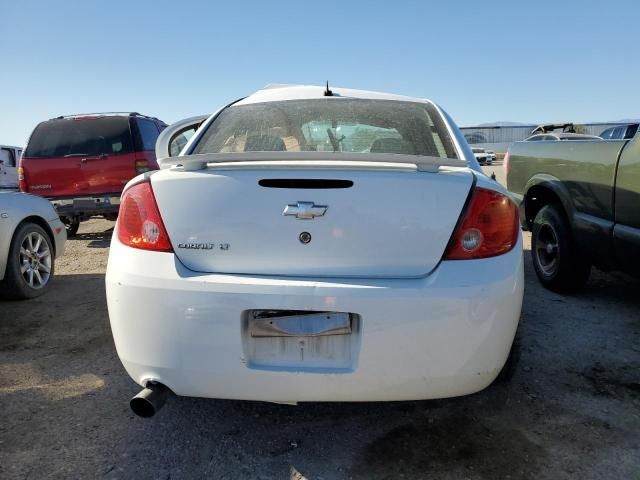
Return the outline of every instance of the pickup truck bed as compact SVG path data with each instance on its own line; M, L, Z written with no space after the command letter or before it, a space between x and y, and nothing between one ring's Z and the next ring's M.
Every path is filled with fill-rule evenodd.
M603 269L623 270L636 276L640 270L640 135L630 140L620 140L515 142L510 148L506 162L508 189L520 205L521 221L524 228L532 231L536 238L537 217L552 208L566 228L565 238L555 244L572 259L571 269L580 272L580 278L559 282L563 285L556 285L547 278L540 278L545 285L558 291L575 288L585 281L588 275L587 265L593 264ZM537 273L541 277L541 271L534 238L532 244L532 252ZM555 234L561 234L562 226L555 228ZM567 259L566 255L557 262ZM538 247L545 247L543 242Z

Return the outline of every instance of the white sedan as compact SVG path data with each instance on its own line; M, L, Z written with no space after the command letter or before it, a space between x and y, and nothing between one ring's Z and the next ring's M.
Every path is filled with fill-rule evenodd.
M491 154L490 154L482 148L477 148L473 147L472 151L476 159L480 165L491 165L492 163L493 158Z
M382 93L308 86L279 86L267 88L228 106L206 119L196 118L168 127L156 144L161 170L136 177L126 186L110 251L106 279L109 314L118 355L131 377L145 389L130 402L134 412L145 417L155 414L169 394L291 403L310 401L375 401L441 398L473 393L491 385L507 361L519 321L523 295L523 258L517 208L502 187L484 175L455 123L432 101ZM178 157L167 158L174 140L190 130L196 130Z
M66 240L66 231L51 203L41 197L15 192L0 192L0 299L23 299L36 297L47 291L55 269L55 258L63 254Z

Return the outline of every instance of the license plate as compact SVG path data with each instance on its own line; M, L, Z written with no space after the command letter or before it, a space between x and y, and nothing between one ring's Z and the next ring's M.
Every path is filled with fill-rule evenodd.
M243 346L247 367L255 369L293 371L316 371L340 373L353 371L358 357L360 341L360 317L356 314L340 312L296 312L290 315L285 312L250 311L245 313L243 324Z
M96 206L110 206L110 200L107 196L106 198L94 198L78 199L74 199L73 204L74 208L80 209L83 208L92 208Z

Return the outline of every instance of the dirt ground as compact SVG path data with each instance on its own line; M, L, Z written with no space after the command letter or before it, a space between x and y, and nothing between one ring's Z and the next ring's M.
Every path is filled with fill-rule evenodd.
M362 404L303 404L296 407L261 403L173 397L153 420L134 417L127 402L140 388L127 376L116 355L108 322L103 281L112 224L101 219L82 224L79 235L67 243L67 255L59 260L56 278L48 295L28 302L0 302L0 478L119 478L160 479L193 478L238 479L457 479L640 479L640 282L629 277L595 271L584 292L567 297L543 290L537 282L527 254L525 303L521 323L521 358L511 382L467 397L434 401Z

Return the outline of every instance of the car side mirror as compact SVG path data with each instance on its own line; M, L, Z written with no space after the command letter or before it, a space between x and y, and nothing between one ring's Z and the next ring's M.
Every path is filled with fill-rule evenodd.
M182 150L198 129L209 116L207 115L201 115L184 119L174 123L163 130L157 138L155 148L156 158L162 169L161 161L168 158L178 156Z

